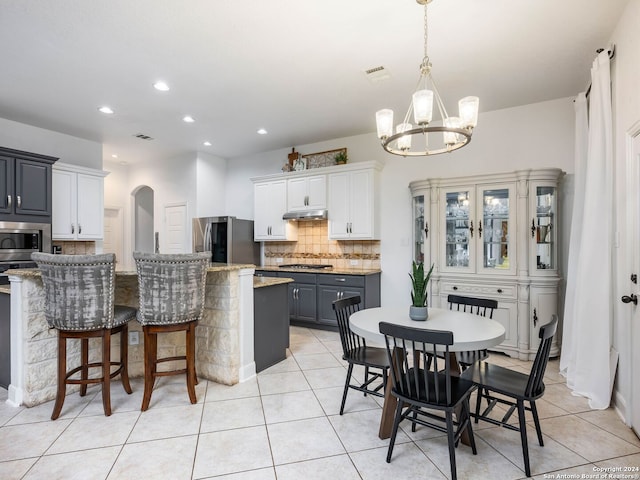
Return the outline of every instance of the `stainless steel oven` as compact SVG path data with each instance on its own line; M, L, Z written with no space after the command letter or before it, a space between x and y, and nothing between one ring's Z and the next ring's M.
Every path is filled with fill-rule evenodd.
M0 284L5 284L9 282L4 271L14 268L33 268L37 265L30 260L32 252L51 252L51 225L42 223L10 222L0 222Z

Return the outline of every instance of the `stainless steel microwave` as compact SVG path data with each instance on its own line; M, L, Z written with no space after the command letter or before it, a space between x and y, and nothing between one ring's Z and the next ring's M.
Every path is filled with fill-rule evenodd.
M51 252L51 224L19 222L0 222L0 262L17 262L30 261L32 252Z

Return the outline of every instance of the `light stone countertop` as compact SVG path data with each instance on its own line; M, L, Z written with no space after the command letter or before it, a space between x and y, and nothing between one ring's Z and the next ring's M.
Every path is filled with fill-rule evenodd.
M381 269L343 269L337 268L317 269L295 268L285 268L274 266L263 266L261 267L255 267L256 270L267 271L289 272L302 273L338 274L339 275L368 275L381 273Z
M256 288L267 287L282 284L290 283L294 281L294 280L290 278L268 277L260 277L254 276L253 283L254 289Z
M4 286L0 286L0 293L5 294L10 294L11 292L11 290L10 285L2 285Z
M210 263L207 269L207 272L213 272L232 271L250 268L257 268L252 264L238 264L216 263ZM7 270L5 273L25 278L40 278L40 271L37 267L32 269L19 269ZM116 276L137 276L137 271L132 270L130 271L116 271Z

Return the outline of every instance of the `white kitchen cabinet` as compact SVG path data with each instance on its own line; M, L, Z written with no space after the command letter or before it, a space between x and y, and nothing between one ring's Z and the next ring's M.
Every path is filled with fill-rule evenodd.
M377 191L377 186L379 181L377 170L370 168L350 171L328 174L328 206L329 216L328 227L330 239L339 240L372 240L379 239L379 223L378 219L379 213Z
M287 211L287 184L285 179L263 182L258 182L254 184L254 241L285 241L297 239L297 229L295 224L282 218Z
M435 264L430 287L433 307L448 308L447 299L448 294L494 299L499 302L493 318L505 326L506 335L503 343L493 349L524 360L532 360L536 354L539 327L549 322L552 315L558 313L558 287L560 280L557 261L557 192L559 179L563 173L558 169L540 169L471 177L437 178L411 182L410 187L413 198L413 256L416 261L423 261L426 265ZM549 354L556 357L559 353L556 339Z
M327 208L327 179L326 175L313 175L315 176L291 178L287 180L287 210L291 212L295 211L322 210Z
M58 163L54 165L52 175L52 239L57 240L101 240L104 235L104 178L107 172Z

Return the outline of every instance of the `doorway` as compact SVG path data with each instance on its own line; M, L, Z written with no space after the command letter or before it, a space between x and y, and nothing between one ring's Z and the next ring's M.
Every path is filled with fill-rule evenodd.
M114 253L116 256L116 270L124 270L128 269L128 262L124 255L124 228L122 207L105 207L104 212L104 230L103 253Z
M151 253L154 252L154 190L147 186L142 186L133 192L134 200L134 251Z

